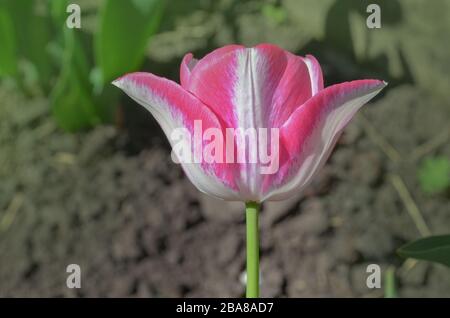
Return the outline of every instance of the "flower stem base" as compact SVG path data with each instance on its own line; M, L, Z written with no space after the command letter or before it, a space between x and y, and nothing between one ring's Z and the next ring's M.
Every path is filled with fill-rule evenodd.
M246 202L246 244L247 248L246 252L247 256L246 273L246 298L255 298L259 297L259 229L258 220L259 214L260 204L253 202Z

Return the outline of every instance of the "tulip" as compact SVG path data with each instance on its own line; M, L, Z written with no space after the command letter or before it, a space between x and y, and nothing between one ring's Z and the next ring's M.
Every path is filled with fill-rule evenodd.
M171 137L175 130L182 127L193 137L196 123L202 123L202 129L222 132L225 137L230 128L244 130L266 128L278 132L262 142L247 144L245 138L232 139L232 152L247 146L246 158L260 150L261 146L266 146L275 153L278 165L276 171L268 174L261 173L263 166L262 162L234 161L225 160L230 153L229 147L216 145L215 152L220 152L215 161L180 162L188 178L200 191L220 199L245 202L247 222L247 297L257 297L259 293L258 213L261 202L269 200L282 200L304 189L326 161L344 128L359 109L386 86L385 82L377 80L357 80L324 87L321 68L317 60L311 55L304 57L294 55L272 44L261 44L251 48L235 45L230 45L217 49L198 61L190 53L184 56L180 69L180 85L170 80L148 73L139 72L128 74L114 81L115 85L148 110L156 119L173 146L175 142ZM193 143L202 146L207 146L208 142L203 139ZM195 151L190 144L185 149Z

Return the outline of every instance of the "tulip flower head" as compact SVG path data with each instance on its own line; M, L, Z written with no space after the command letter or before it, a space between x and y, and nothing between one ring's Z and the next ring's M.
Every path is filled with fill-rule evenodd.
M386 86L385 82L371 79L346 82L324 88L321 66L311 54L304 57L294 55L274 45L261 44L251 48L235 45L230 45L217 49L198 61L189 53L182 60L180 71L180 84L152 74L139 72L125 75L112 83L118 87L143 106L155 117L172 145L172 158L181 164L187 176L200 191L221 199L246 202L247 236L247 297L259 297L259 256L258 217L259 203L268 200L282 200L304 189L326 161L344 128L359 109L382 90Z
M200 191L221 199L246 202L251 201L281 200L304 189L325 162L344 128L360 107L380 92L387 83L377 80L359 80L337 84L324 88L321 66L311 54L304 57L296 56L273 45L263 44L249 48L238 45L231 45L219 48L198 61L189 53L182 60L180 74L181 85L149 73L138 72L125 75L112 83L118 87L143 106L157 119L175 151L175 157L182 165L187 176Z

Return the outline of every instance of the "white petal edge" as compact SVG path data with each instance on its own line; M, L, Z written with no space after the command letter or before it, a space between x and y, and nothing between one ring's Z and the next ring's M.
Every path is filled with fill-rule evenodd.
M168 104L167 100L160 96L143 85L137 85L131 80L127 80L126 76L112 82L112 84L124 91L129 96L139 104L149 111L158 122L173 148L172 141L170 137L173 130L183 126L179 119L172 117L169 110L172 106ZM188 178L198 190L204 193L223 200L240 201L239 196L234 190L227 187L214 177L205 173L200 164L194 163L190 164L182 163L182 167ZM171 81L160 78L161 80L169 82L173 85L175 85L182 89L179 85ZM192 98L196 98L190 94L188 95Z
M276 189L271 191L264 196L261 201L278 201L286 199L295 193L303 191L308 184L312 181L316 173L323 167L332 151L342 131L351 119L360 108L380 92L388 83L384 82L377 88L343 103L328 114L323 127L316 128L310 140L306 145L312 149L305 151L311 153L305 159L296 175L287 183Z

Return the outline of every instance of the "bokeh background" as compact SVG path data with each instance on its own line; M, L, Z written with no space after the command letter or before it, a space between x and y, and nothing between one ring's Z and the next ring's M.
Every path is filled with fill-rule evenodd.
M450 296L450 270L441 265L400 259L395 250L403 244L419 237L450 232L450 146L449 142L450 96L450 2L414 0L361 1L357 0L165 0L72 0L0 0L0 296L125 297L190 297L243 296L244 288L240 280L245 266L245 222L242 204L222 202L200 194L184 176L180 167L171 161L169 144L152 116L110 84L111 80L126 72L136 70L148 71L178 81L181 56L192 51L197 58L225 44L240 43L249 46L262 42L271 42L300 55L315 54L323 68L326 85L361 78L380 78L390 85L352 121L345 131L327 165L305 192L283 202L265 204L261 216L262 297L319 297ZM82 273L82 289L66 288L66 265L79 263ZM367 289L367 264L378 264L382 267L383 289ZM67 4L78 3L81 9L81 29L66 28ZM366 28L367 7L372 2L381 7L381 29Z

